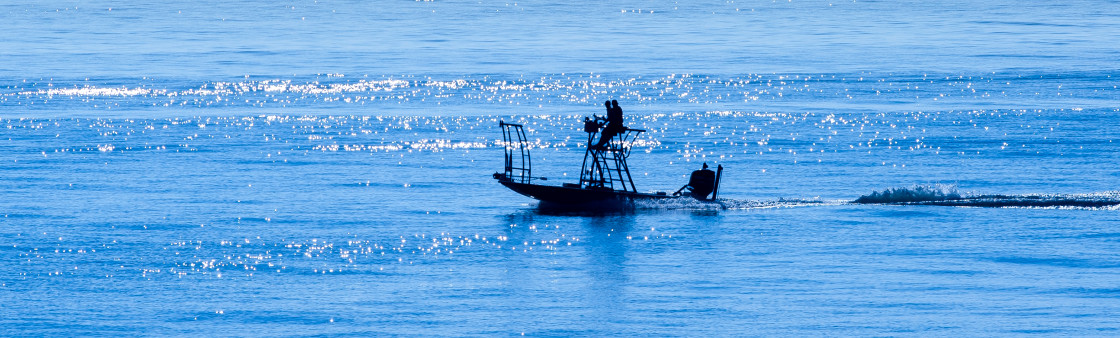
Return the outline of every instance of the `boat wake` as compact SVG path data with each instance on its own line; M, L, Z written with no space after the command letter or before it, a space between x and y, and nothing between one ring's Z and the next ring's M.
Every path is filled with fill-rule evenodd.
M915 186L908 188L892 188L862 196L851 202L857 204L921 205L972 207L1005 208L1063 208L1120 209L1120 191L1079 194L1029 194L1019 195L985 194L970 195L959 193L954 185L929 185L927 186Z
M907 188L891 188L861 196L854 200L792 199L764 200L740 200L734 199L698 200L686 197L661 199L635 200L623 208L613 208L602 210L591 210L591 214L606 213L663 210L706 211L791 208L800 207L848 205L909 205L1002 208L1094 209L1113 210L1120 210L1120 191L1115 191L1079 194L1026 194L1018 195L961 193L953 185L917 185ZM584 208L576 209L557 209L540 204L539 210L545 212L567 214L575 213L580 214L587 212Z
M672 199L644 200L634 201L634 208L640 210L735 210L780 208L827 205L834 205L846 203L845 201L828 201L817 199L784 199L764 201L762 200L751 200L719 199L708 201L703 201L690 198L674 198Z

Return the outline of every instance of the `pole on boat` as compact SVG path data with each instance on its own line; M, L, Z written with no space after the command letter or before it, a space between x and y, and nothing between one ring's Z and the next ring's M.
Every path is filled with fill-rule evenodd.
M723 169L722 165L718 165L717 168L715 184L714 184L712 196L711 200L715 201L717 196Z
M599 131L599 127L597 123L589 118L585 117L584 120L584 130L588 135L587 144L587 148L585 151L583 162L581 168L581 174L579 183L581 188L586 188L592 186L589 182L592 177L591 171L589 171L587 160L589 156L593 156L591 147L594 140ZM588 182L586 186L584 182Z

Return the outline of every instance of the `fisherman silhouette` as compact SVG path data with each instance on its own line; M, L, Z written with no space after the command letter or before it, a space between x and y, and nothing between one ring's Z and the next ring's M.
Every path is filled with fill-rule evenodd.
M715 173L709 169L707 164L703 163L702 169L694 171L691 175L687 186L690 191L691 196L697 199L706 199L707 195L713 191L715 182Z
M623 125L623 111L619 106L617 100L613 100L604 103L607 108L607 124L602 132L598 143L590 148L602 150L605 149L605 144L609 142L612 138L626 129Z

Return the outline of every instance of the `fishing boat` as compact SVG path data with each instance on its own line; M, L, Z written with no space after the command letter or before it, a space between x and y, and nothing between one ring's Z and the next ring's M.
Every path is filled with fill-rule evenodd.
M584 130L587 134L587 144L578 183L563 183L559 185L543 184L548 178L533 176L530 147L522 125L500 121L503 138L505 158L503 172L497 172L492 175L500 184L520 194L539 200L541 208L588 210L604 210L632 208L637 200L664 200L678 198L688 198L704 201L715 201L723 169L721 164L714 173L705 164L703 169L693 172L690 182L672 194L665 192L639 192L632 179L627 161L634 142L645 130L625 127L601 147L592 146L592 142L598 138L604 122L600 117L595 119L584 118Z

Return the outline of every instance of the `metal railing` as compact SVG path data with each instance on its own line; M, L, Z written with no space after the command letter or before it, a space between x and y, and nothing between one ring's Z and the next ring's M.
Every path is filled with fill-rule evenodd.
M522 125L507 123L500 121L500 125L503 133L503 141L505 157L504 170L503 174L505 179L513 182L522 183L528 183L532 179L531 170L531 156L527 144L525 133Z
M629 156L634 140L646 130L627 128L615 135L601 148L592 146L593 142L600 133L598 128L585 129L588 134L588 147L585 153L584 161L581 171L580 186L584 188L596 188L637 192L632 179L626 160Z

